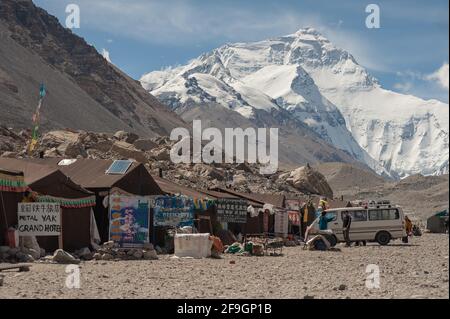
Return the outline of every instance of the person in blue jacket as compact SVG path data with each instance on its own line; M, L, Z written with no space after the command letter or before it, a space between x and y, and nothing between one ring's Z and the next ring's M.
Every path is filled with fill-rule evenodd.
M322 211L318 222L320 231L321 230L327 230L328 228L328 223L332 221L333 219L333 217L326 217L326 211Z

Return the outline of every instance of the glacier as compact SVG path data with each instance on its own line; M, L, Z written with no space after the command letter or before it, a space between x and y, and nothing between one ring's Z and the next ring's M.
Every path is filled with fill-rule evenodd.
M402 178L414 174L433 175L448 174L449 147L448 142L449 122L449 105L436 100L426 100L384 89L350 53L333 45L330 41L313 28L304 28L292 34L258 42L227 44L192 60L188 64L146 74L140 80L143 87L174 110L183 106L211 102L240 113L243 117L252 118L255 110L285 109L293 117L302 121L329 143L349 153L356 159L366 164L380 174Z

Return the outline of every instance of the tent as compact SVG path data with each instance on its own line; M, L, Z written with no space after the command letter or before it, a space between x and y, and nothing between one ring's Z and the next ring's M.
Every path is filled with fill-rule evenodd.
M60 203L63 234L63 249L70 251L90 246L91 242L91 209L95 204L95 198L93 193L85 189L80 186L59 170L51 167L21 160L6 158L0 158L0 167L12 170L19 170L23 172L24 180L31 190L37 193L37 200L41 202L55 202ZM47 251L53 251L59 248L58 243L58 238L55 236L45 236L37 238L39 245ZM7 211L8 221L9 225L17 225L17 202L13 210L13 203Z
M12 212L16 212L18 203L20 202L23 196L23 192L27 190L28 187L26 186L23 172L1 168L0 164L0 246L7 244L5 237L8 228L16 223L16 218Z
M427 220L427 229L432 233L443 233L447 232L446 221L448 226L448 219L449 217L448 210L445 210L434 214L430 217Z
M103 202L106 196L108 196L112 188L119 188L126 192L131 194L144 196L149 195L160 195L164 194L163 192L147 170L144 164L133 161L128 169L122 174L106 174L108 168L113 164L114 160L88 159L75 159L66 161L62 158L46 158L42 159L32 159L32 161L48 166L59 169L76 183L95 194L96 200L96 205L94 209L95 218L102 243L109 240L109 212L108 208Z

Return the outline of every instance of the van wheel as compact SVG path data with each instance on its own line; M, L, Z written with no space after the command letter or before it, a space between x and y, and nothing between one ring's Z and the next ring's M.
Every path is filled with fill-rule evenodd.
M381 245L386 245L390 242L391 238L390 234L389 233L385 231L380 231L376 236L376 241Z

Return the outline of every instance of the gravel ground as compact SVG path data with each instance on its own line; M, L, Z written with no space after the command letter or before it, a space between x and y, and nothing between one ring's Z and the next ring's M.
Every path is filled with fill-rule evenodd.
M414 237L408 245L397 241L383 247L371 243L364 247L346 247L338 245L341 251L320 252L303 250L300 246L284 248L283 256L250 257L227 255L222 259L175 259L165 255L156 261L90 261L80 263L81 285L80 289L70 289L65 286L66 278L65 265L35 263L29 272L2 271L5 276L3 285L0 289L0 298L177 298L352 298L449 298L449 273L448 269L449 244L448 235L436 234L425 234L421 237ZM370 264L377 264L380 270L380 288L366 289L366 267Z

